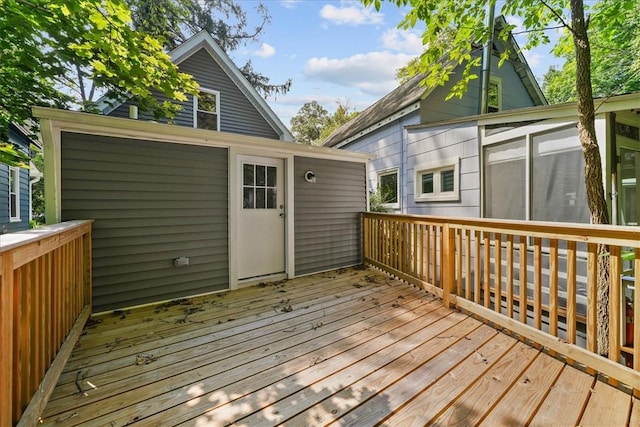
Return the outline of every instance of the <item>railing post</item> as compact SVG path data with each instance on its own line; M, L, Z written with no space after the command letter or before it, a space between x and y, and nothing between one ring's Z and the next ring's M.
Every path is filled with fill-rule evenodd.
M454 262L455 258L455 236L454 230L450 228L448 223L445 223L442 230L443 235L442 260L443 266L441 279L443 294L443 305L448 308L452 308L452 300L451 296L455 294L455 266Z
M13 323L14 313L13 252L9 251L0 255L1 268L0 273L0 426L13 425L13 369L14 365L13 360Z

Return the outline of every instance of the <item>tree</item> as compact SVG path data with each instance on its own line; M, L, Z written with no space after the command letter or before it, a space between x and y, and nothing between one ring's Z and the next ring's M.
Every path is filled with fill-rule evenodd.
M184 102L187 93L197 93L197 85L188 74L180 73L163 49L162 43L147 34L143 34L131 28L131 13L122 0L0 0L0 49L2 56L0 63L0 142L7 144L8 123L25 123L31 116L31 107L36 105L66 108L72 106L76 91L84 92L83 79L75 84L69 77L72 71L80 71L94 83L96 88L106 91L114 100L129 96L144 110L151 111L155 117L173 117L180 105L169 101L158 101L153 95L153 89L160 92L170 99ZM69 88L65 93L61 88Z
M640 90L640 60L638 56L629 53L640 51L640 3L634 1L632 7L622 9L616 17L616 32L607 31L611 24L608 20L612 13L605 9L611 6L611 2L599 2L594 5L588 27L588 32L592 56L591 71L593 91L594 96L601 97L633 92ZM544 77L543 89L548 100L552 103L574 101L578 98L575 87L576 71L575 53L572 48L570 37L565 36L554 50L557 55L565 58L565 62L561 68L551 67Z
M270 21L270 16L266 7L260 1L255 8L259 19L258 25L248 30L247 13L236 0L125 0L133 12L133 27L143 32L165 40L165 47L170 50L176 47L193 35L203 30L209 32L221 48L227 52L231 52L247 42L256 42L266 26ZM287 93L291 85L291 78L282 84L271 84L269 78L254 70L251 61L238 68L248 80L264 97Z
M333 131L340 127L354 118L360 113L351 108L350 103L348 100L343 104L341 100L336 100L337 108L333 115L329 116L319 138L320 142L325 140Z
M306 103L302 106L296 115L292 117L290 122L292 132L295 138L296 142L307 144L318 144L323 130L328 123L329 115L327 110L314 100Z
M602 179L602 166L595 130L595 113L591 80L591 51L583 0L505 0L500 11L501 15L521 17L524 28L528 31L528 43L522 48L527 49L550 41L544 30L552 28L562 28L571 35L576 63L576 76L575 83L578 114L578 132L585 161L585 181L587 192L587 201L592 224L607 224L609 220ZM387 0L400 7L410 7L399 27L406 29L414 27L418 22L423 22L426 28L422 36L425 49L418 62L410 68L413 73L427 73L423 83L430 88L444 84L458 65L463 65L463 70L458 81L454 84L449 97L463 95L470 80L479 77L474 73L481 60L471 56L471 42L486 44L492 35L486 25L489 6L495 7L496 0L470 0L462 2L455 0ZM608 257L599 256L598 301L598 352L603 355L608 355ZM598 19L602 20L602 31L606 31L606 37L613 38L618 29L618 22L633 5L634 1L604 1ZM453 28L455 32L447 44L437 44L438 36ZM373 5L379 10L383 0L361 0L365 6ZM500 32L499 37L506 40L514 25L508 25ZM508 50L501 55L500 65L508 58ZM565 17L566 8L570 11L570 18ZM606 247L601 247L600 254L606 253Z
M314 100L303 105L296 115L290 121L292 132L295 137L297 142L308 144L319 145L336 129L356 117L359 113L351 108L349 101L343 102L339 100L336 101L337 107L334 113L330 116L327 110Z

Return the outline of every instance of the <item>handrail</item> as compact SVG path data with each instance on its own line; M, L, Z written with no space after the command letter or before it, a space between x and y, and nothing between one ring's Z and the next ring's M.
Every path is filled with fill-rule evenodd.
M36 425L41 409L51 393L64 364L91 310L91 221L72 221L0 236L0 425Z
M625 341L624 327L626 306L622 292L623 252L636 254L629 267L633 269L635 282L640 284L640 229L636 227L560 223L371 213L364 213L364 261L441 297L445 306L466 310L483 318L625 383L640 391L640 350ZM608 301L609 325L598 325L598 299ZM600 329L608 336L608 359L598 355L597 335ZM609 295L598 295L598 274L609 271ZM640 286L635 286L633 314L634 325L640 325ZM640 327L634 327L633 342L640 343ZM623 365L623 356L635 371Z

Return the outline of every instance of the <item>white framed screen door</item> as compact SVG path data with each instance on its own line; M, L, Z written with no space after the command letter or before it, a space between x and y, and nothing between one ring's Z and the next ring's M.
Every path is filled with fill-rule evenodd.
M238 279L244 279L280 273L285 271L285 228L284 161L280 159L246 156L238 156L239 183L238 188L240 204L238 211Z

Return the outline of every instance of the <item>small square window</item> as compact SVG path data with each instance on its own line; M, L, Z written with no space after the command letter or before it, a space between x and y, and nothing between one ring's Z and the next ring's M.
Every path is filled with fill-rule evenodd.
M436 201L454 201L459 200L459 174L458 170L459 158L453 158L438 162L416 166L415 202Z

